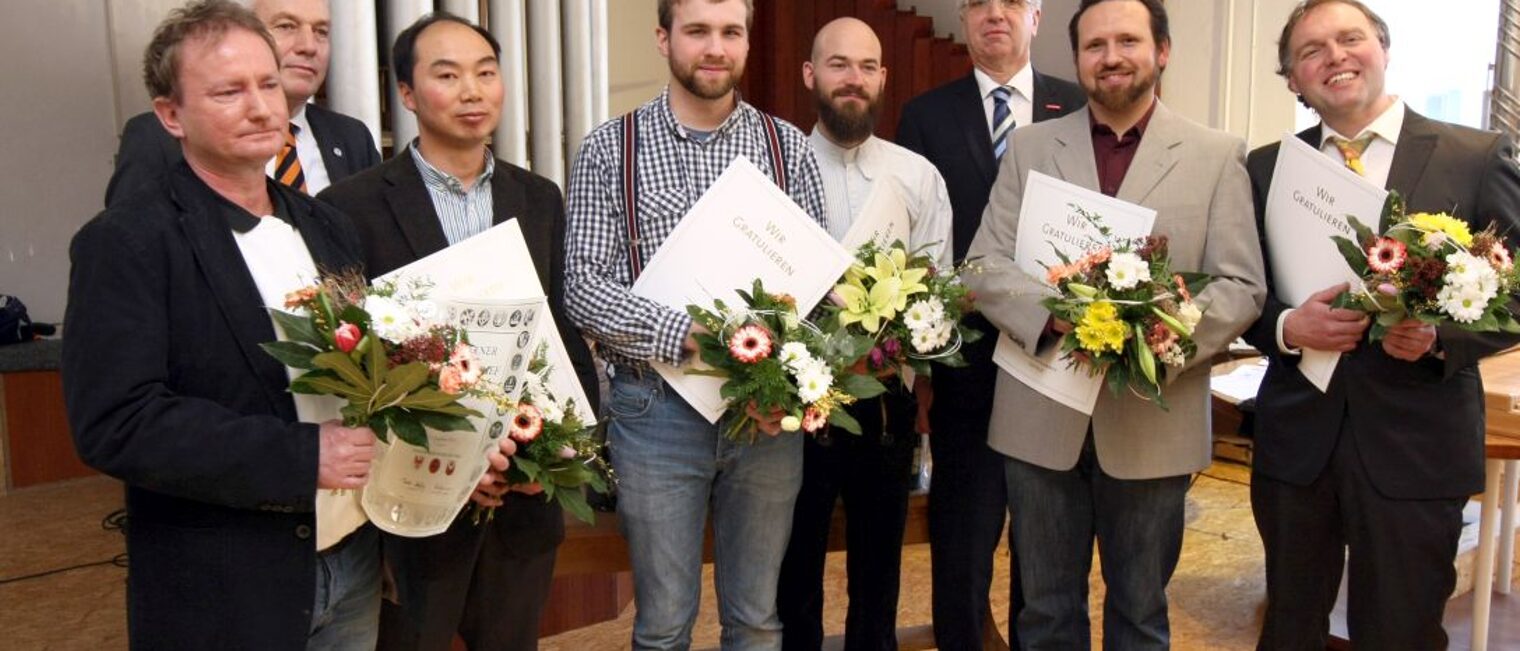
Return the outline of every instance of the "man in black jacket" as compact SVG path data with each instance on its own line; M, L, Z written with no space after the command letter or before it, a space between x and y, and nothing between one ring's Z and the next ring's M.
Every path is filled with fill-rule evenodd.
M369 129L358 120L310 103L324 82L329 59L330 14L327 0L256 0L251 4L254 12L276 40L281 80L292 129L293 150L288 153L283 148L266 162L266 171L272 176L281 171L288 184L314 196L330 184L381 162ZM165 131L151 111L133 117L125 124L105 200L107 207L145 186L152 185L181 158L179 143ZM294 160L282 168L279 163L288 158Z
M1085 93L1073 83L1032 70L1028 47L1039 26L1041 0L960 0L960 16L974 66L973 73L915 97L903 107L896 142L932 161L946 182L953 211L953 258L961 263L978 229L1008 136L1016 127L1064 115L1086 105ZM962 349L969 366L961 369L935 369L931 399L920 399L920 412L927 408L934 470L929 499L929 510L935 638L940 648L981 650L995 550L1004 525L1007 501L1002 458L986 444L997 370L991 359L996 329L974 314L966 323L988 335ZM1011 596L1009 646L1018 648L1016 632L1011 629L1023 600L1015 587ZM1013 559L1012 572L1017 573L1017 558Z
M319 196L355 219L369 273L377 277L513 218L518 220L566 346L594 409L598 384L588 348L562 312L564 218L561 192L551 181L494 158L485 142L498 124L505 89L498 66L499 46L490 33L455 16L439 13L422 18L398 35L393 51L402 103L417 116L420 136L390 160L331 187ZM443 534L421 540L386 536L386 558L395 576L399 604L386 603L381 618L380 649L446 650L457 631L471 649L523 650L536 648L539 617L550 587L557 546L564 536L562 509L534 493L537 487L519 487L499 498L477 496L477 502L497 508L493 519L476 524L467 511Z
M380 581L378 540L372 527L362 527L319 553L315 497L319 489L357 489L366 484L375 435L368 429L299 422L302 410L289 392L287 370L259 347L277 336L266 306L281 304L284 294L312 281L316 269L360 269L357 234L343 215L266 177L263 166L280 149L287 120L274 43L255 15L225 0L210 0L175 11L158 29L148 47L144 66L156 117L183 148L183 157L151 186L119 202L85 225L74 238L62 372L69 419L81 459L127 484L128 632L133 649L355 649L373 645Z

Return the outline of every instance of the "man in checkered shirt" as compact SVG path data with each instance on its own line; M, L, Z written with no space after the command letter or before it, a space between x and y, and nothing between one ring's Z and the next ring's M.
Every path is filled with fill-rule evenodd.
M650 259L685 213L736 157L743 155L773 177L821 225L825 223L821 177L805 135L790 125L770 118L739 99L735 90L748 54L752 0L658 0L657 46L669 62L673 84L636 111L633 170L637 233L630 233L625 194L624 120L604 123L583 142L568 188L565 303L570 318L597 344L600 355L613 366L609 399L611 458L619 478L619 514L632 561L637 612L632 642L635 649L687 649L700 598L704 523L710 504L713 516L717 589L724 649L780 649L782 628L775 607L778 573L789 535L793 504L801 483L802 442L798 434L775 435L777 418L768 419L763 428L769 434L748 445L731 442L649 369L649 360L679 365L694 349L692 319L685 313L629 293L640 264ZM784 173L778 176L772 150L772 123Z

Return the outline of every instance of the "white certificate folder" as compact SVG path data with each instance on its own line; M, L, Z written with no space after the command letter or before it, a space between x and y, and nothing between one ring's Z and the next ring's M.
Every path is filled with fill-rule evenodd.
M689 304L711 308L717 299L729 306L743 307L737 290L749 290L758 277L768 293L785 293L795 297L799 314L806 316L840 278L854 257L747 158L738 156L673 229L632 287L633 293L684 313ZM679 367L652 361L652 366L689 404L711 422L717 423L726 406L720 394L723 379L686 373L700 363L693 359Z

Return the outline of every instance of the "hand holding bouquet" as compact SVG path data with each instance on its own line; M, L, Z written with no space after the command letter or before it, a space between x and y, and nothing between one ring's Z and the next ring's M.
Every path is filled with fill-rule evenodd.
M499 409L511 416L506 434L518 445L506 474L508 485L539 484L546 499L557 501L563 509L586 523L594 523L594 515L581 489L586 486L599 493L607 493L612 468L599 455L600 445L593 436L594 426L587 426L578 415L574 399L557 397L549 387L550 371L546 344L541 346L529 365L520 399L513 401L502 395L495 396ZM494 508L476 506L475 520L478 524L483 514L488 521L494 514Z
M726 436L731 439L754 438L753 420L745 411L750 404L760 413L777 410L785 414L781 422L782 430L815 432L828 423L859 435L861 426L841 407L882 393L886 388L874 378L846 372L849 365L864 356L870 344L841 332L827 335L799 317L793 297L767 293L758 279L749 293L738 292L745 305L736 309L718 301L711 310L698 306L688 306L688 314L708 332L695 335L700 360L713 368L687 372L725 379L720 395L728 401Z
M347 402L340 410L345 427L369 426L382 441L392 432L408 443L427 449L426 427L441 431L463 431L473 429L468 417L480 414L459 404L459 396L479 382L482 372L462 331L438 321L438 306L425 299L419 286L402 291L390 283L369 287L360 276L349 274L325 276L320 283L289 294L284 310L269 310L285 334L285 340L261 344L265 351L285 365L305 372L291 381L291 392L338 396Z
M837 307L833 308L832 331L842 331L870 340L866 361L870 371L894 370L904 364L925 377L931 373L931 361L958 368L967 365L960 353L961 344L978 340L982 333L960 325L970 303L969 292L954 269L942 274L927 255L909 253L900 241L885 249L872 242L859 247L857 258L834 289Z
M1520 332L1520 326L1507 308L1512 295L1520 285L1520 277L1513 262L1513 254L1492 226L1474 235L1465 222L1444 213L1406 214L1404 202L1396 192L1391 192L1384 207L1382 223L1392 225L1380 235L1353 217L1347 217L1358 239L1354 242L1346 237L1333 237L1343 257L1361 280L1335 300L1335 307L1364 310L1375 318L1369 329L1369 341L1379 341L1390 327L1410 317L1432 326L1450 322L1465 330L1481 332Z
M1060 294L1041 301L1054 317L1075 326L1061 338L1061 349L1069 362L1086 368L1090 375L1104 375L1109 389L1116 395L1126 386L1137 395L1166 409L1160 388L1169 367L1179 368L1197 352L1191 334L1203 315L1192 297L1212 279L1204 274L1172 272L1165 236L1151 236L1134 240L1113 238L1098 217L1073 206L1081 216L1093 223L1108 241L1074 262L1057 250L1061 264L1047 267L1047 280Z

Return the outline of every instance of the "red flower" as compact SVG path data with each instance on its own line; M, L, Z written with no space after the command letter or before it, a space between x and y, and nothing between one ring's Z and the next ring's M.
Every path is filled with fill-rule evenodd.
M342 322L335 331L334 335L337 348L344 353L348 353L354 350L362 338L362 333L358 326L352 323Z
M747 325L736 331L729 341L729 351L734 358L742 363L749 364L754 364L768 357L772 351L772 341L769 333L762 327L755 325Z
M821 411L815 407L809 407L805 410L802 423L802 427L805 432L812 433L817 431L823 427L827 422L827 418Z
M1389 238L1380 238L1368 248L1367 253L1369 267L1374 271L1381 274L1392 273L1401 268L1407 258L1407 248L1402 242Z
M1193 300L1191 295L1183 278L1180 274L1174 274L1174 279L1179 295L1183 302L1190 302Z
M533 441L543 430L543 420L541 412L533 405L525 403L520 403L512 419L508 432L509 438L520 443L527 443Z

